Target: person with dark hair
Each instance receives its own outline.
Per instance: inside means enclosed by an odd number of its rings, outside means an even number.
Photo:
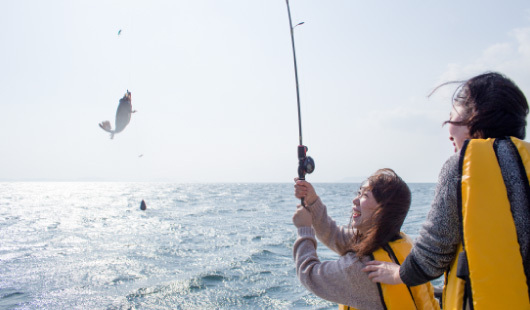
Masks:
[[[304,198],[305,206],[299,205],[293,217],[293,223],[297,227],[298,237],[294,245],[293,252],[298,277],[303,285],[310,291],[321,298],[340,304],[339,309],[395,309],[439,309],[439,305],[434,296],[433,288],[430,283],[413,287],[378,284],[371,282],[366,273],[362,272],[365,262],[375,259],[401,263],[408,254],[412,246],[411,240],[400,230],[411,204],[411,193],[406,183],[391,169],[379,169],[363,183],[353,201],[353,206],[349,226],[339,226],[328,216],[326,207],[317,195],[312,185],[306,181],[296,180],[295,189],[295,197]],[[315,234],[322,243],[341,256],[338,260],[321,262],[317,256]]]
[[[456,153],[447,160],[441,171],[430,211],[410,254],[401,265],[375,261],[368,262],[364,270],[372,281],[390,284],[420,285],[437,278],[445,272],[443,309],[530,309],[530,187],[528,177],[530,173],[530,143],[522,141],[526,133],[526,118],[529,111],[527,100],[519,88],[508,78],[498,73],[491,72],[476,76],[462,83],[455,93],[450,119],[443,124],[448,124],[449,138],[453,143]]]

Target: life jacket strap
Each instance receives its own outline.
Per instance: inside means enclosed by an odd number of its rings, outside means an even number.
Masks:
[[[469,269],[466,252],[464,251],[459,253],[457,267],[457,272],[456,276],[461,279],[467,281],[468,281],[469,277]]]

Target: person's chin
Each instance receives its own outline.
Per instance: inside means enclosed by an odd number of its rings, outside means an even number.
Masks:
[[[354,219],[352,224],[352,228],[356,229],[357,231],[361,225],[361,221],[360,218],[356,218],[358,219]]]

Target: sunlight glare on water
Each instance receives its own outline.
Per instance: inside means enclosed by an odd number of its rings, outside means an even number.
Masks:
[[[228,309],[336,309],[335,305],[311,294],[297,281],[291,249],[297,235],[291,219],[298,200],[293,197],[293,184],[179,184],[157,183],[0,183],[0,216],[3,220],[0,225],[0,308],[17,309],[47,308],[52,309],[129,309],[134,308],[157,309],[219,308]],[[329,213],[340,224],[347,224],[353,195],[359,184],[314,184],[329,209]],[[433,184],[412,185],[413,205],[404,228],[414,238],[426,214],[433,192]],[[338,258],[335,254],[320,244],[318,252],[322,260]],[[147,203],[147,211],[139,210],[142,199]]]

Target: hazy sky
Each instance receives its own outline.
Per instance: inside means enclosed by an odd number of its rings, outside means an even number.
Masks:
[[[292,53],[286,4],[284,0],[51,1],[0,0],[0,142],[0,180],[76,180],[210,182],[291,182],[297,171],[298,124]],[[466,79],[486,71],[500,71],[514,80],[528,97],[530,93],[530,4],[529,0],[509,1],[476,0],[422,1],[290,0],[293,23],[306,22],[295,29],[295,36],[299,75],[304,143],[316,162],[316,171],[306,178],[313,182],[332,182],[362,178],[383,167],[394,168],[407,182],[435,182],[442,164],[453,152],[446,128],[440,127],[450,112],[450,89],[442,90],[429,99],[426,95],[442,81]],[[97,124],[109,119],[113,125],[118,102],[128,88],[132,93],[133,114],[129,126],[112,140]]]

